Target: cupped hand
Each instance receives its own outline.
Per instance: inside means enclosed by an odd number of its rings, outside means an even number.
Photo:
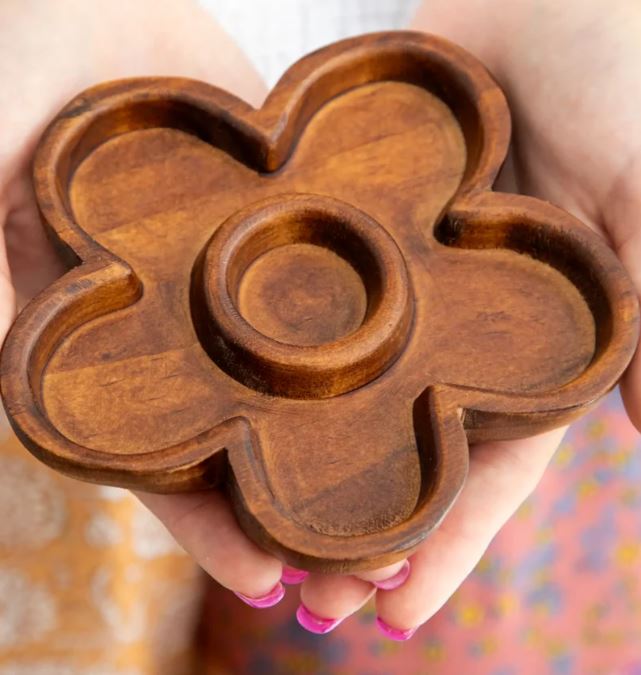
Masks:
[[[255,105],[264,97],[264,85],[229,37],[194,3],[183,0],[140,0],[126,5],[102,0],[88,3],[81,0],[60,0],[54,3],[9,0],[0,4],[0,24],[3,28],[0,44],[0,247],[0,339],[6,334],[18,307],[64,272],[43,231],[31,186],[30,161],[38,139],[46,124],[72,97],[93,84],[114,78],[148,75],[179,75],[208,81],[235,92]],[[264,589],[276,585],[281,573],[282,564],[253,545],[241,533],[225,501],[213,492],[201,500],[198,496],[157,498],[151,506],[171,526],[178,539],[205,569],[231,589],[251,595],[262,594]]]
[[[413,28],[449,38],[475,54],[489,67],[507,94],[513,117],[513,148],[496,187],[501,190],[519,192],[547,200],[572,213],[606,239],[625,266],[641,296],[641,78],[641,5],[633,0],[609,2],[606,12],[599,0],[511,0],[427,0],[414,20]],[[392,590],[376,590],[376,603],[379,625],[390,638],[407,639],[445,603],[476,565],[494,536],[534,489],[561,440],[563,429],[529,439],[479,444],[472,448],[469,475],[462,493],[443,522],[410,559],[411,572],[405,583]],[[357,578],[329,579],[312,574],[302,586],[303,603],[316,615],[340,619],[356,609],[371,595],[371,588]],[[638,351],[620,386],[631,421],[641,430],[641,355]]]
[[[26,3],[10,0],[0,6],[0,25],[11,27],[0,44],[0,256],[0,339],[6,334],[17,309],[65,271],[44,234],[31,186],[30,161],[39,137],[47,123],[69,99],[93,84],[120,77],[177,75],[203,80],[233,92],[256,106],[265,96],[265,86],[236,46],[202,9],[187,0],[138,0],[122,12],[122,5],[103,0],[87,3],[80,0],[61,0],[55,3]],[[277,559],[258,548],[241,531],[226,499],[217,492],[179,495],[138,495],[172,532],[177,540],[213,578],[248,602],[257,606],[268,606],[282,597],[283,566]],[[361,601],[349,587],[341,592],[342,579],[328,582],[342,603],[328,608],[338,616],[350,614]],[[366,575],[372,579],[394,576],[401,564]],[[283,578],[287,581],[300,581],[304,575],[289,569]],[[375,586],[362,580],[361,585],[371,595]]]
[[[641,80],[638,73],[641,60],[641,5],[633,0],[621,0],[609,3],[606,10],[598,0],[512,0],[427,0],[415,19],[414,28],[448,37],[476,55],[488,66],[506,92],[514,119],[513,149],[496,188],[515,191],[551,201],[576,216],[606,239],[627,269],[641,295]],[[383,624],[399,630],[392,634],[402,640],[437,611],[475,566],[496,533],[535,487],[562,437],[562,430],[520,441],[480,444],[472,448],[469,478],[458,500],[442,524],[410,559],[412,571],[406,583],[394,590],[377,592],[377,611]],[[628,413],[636,427],[641,429],[641,356],[638,352],[623,380],[621,388]],[[323,583],[312,579],[302,595],[321,614],[331,607],[322,593]]]

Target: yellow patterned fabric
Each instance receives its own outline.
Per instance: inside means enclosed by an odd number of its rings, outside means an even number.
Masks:
[[[17,441],[3,420],[0,441],[0,675],[175,675],[195,673],[194,633],[200,611],[202,577],[199,571],[155,517],[127,491],[85,484],[60,476],[35,460]]]

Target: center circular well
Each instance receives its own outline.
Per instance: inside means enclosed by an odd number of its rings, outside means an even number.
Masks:
[[[413,316],[413,301],[404,260],[394,240],[378,222],[353,206],[329,197],[309,194],[276,195],[241,209],[220,225],[197,257],[192,270],[190,300],[194,326],[201,344],[216,365],[245,385],[268,394],[302,399],[330,398],[351,391],[374,379],[394,362],[406,344]]]
[[[357,330],[363,323],[367,310],[367,292],[361,277],[351,264],[329,248],[309,243],[293,243],[268,250],[256,259],[243,274],[238,290],[237,302],[240,313],[254,328],[264,335],[284,343],[299,346],[319,345],[332,342]]]

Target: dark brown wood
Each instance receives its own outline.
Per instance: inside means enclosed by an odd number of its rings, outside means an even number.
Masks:
[[[465,482],[469,442],[531,435],[575,419],[614,385],[629,362],[638,338],[638,307],[632,285],[609,246],[572,217],[545,202],[490,191],[509,145],[509,115],[502,92],[477,60],[444,40],[415,33],[384,33],[340,42],[304,58],[287,72],[259,110],[208,84],[173,78],[140,79],[102,84],[76,97],[48,127],[35,156],[34,184],[45,223],[71,270],[28,305],[15,322],[1,354],[2,392],[8,415],[19,437],[36,456],[64,473],[87,480],[158,492],[185,491],[225,485],[247,535],[291,564],[320,571],[351,571],[389,563],[411,552],[445,514]]]

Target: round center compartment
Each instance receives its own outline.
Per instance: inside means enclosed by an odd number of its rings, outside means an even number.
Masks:
[[[254,261],[245,272],[239,284],[238,307],[242,316],[261,334],[287,344],[302,346],[319,345],[333,342],[355,331],[363,324],[367,310],[367,290],[359,274],[351,264],[330,249],[309,243],[296,243],[269,250]]]
[[[326,197],[298,194],[277,196],[249,206],[230,217],[212,236],[195,263],[192,276],[191,307],[195,330],[205,350],[218,366],[241,383],[267,393],[296,398],[326,398],[350,391],[374,379],[394,362],[406,344],[413,313],[413,303],[404,260],[392,237],[371,217],[346,203]]]

